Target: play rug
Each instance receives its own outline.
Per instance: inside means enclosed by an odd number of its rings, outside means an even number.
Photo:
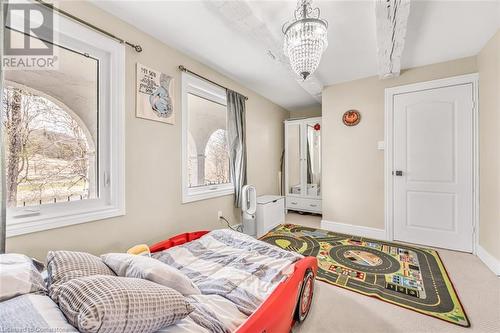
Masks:
[[[262,237],[261,240],[304,255],[317,257],[319,268],[317,278],[322,281],[391,303],[468,328],[470,324],[438,253],[432,249],[415,247],[394,243],[364,238],[296,225],[287,224],[278,226]]]

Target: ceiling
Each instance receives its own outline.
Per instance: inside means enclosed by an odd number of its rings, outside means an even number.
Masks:
[[[281,27],[292,15],[297,1],[239,1],[244,6],[241,10],[235,9],[233,1],[232,16],[220,11],[221,2],[201,1],[95,1],[96,5],[173,47],[235,80],[289,110],[295,110],[318,104],[318,100],[305,90],[292,74],[286,64],[270,56],[268,51],[273,48],[271,54],[281,49]],[[424,1],[412,0],[402,61],[402,69],[476,55],[500,27],[500,1]],[[373,1],[316,1],[312,5],[321,8],[321,14],[329,23],[329,44],[315,77],[325,86],[378,74],[374,5]],[[248,18],[248,8],[251,9],[252,17]]]

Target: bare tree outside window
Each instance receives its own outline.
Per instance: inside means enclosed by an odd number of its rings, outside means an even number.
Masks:
[[[226,136],[226,131],[222,129],[218,129],[210,136],[205,149],[205,180],[206,184],[225,184],[230,182],[229,175],[229,161],[228,146]]]
[[[95,184],[91,170],[94,166],[95,156],[94,146],[85,133],[80,123],[66,111],[44,96],[19,86],[7,86],[3,90],[2,106],[4,133],[3,137],[6,153],[6,175],[7,203],[8,207],[21,207],[67,201],[86,199],[96,195]]]

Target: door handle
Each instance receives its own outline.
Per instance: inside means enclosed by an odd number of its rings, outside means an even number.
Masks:
[[[397,171],[393,171],[392,174],[396,176],[403,176],[403,171],[399,170],[395,170]]]

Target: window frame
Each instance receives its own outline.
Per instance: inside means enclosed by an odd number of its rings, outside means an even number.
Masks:
[[[220,197],[234,194],[234,186],[230,176],[231,182],[224,184],[200,186],[193,188],[189,188],[187,165],[188,167],[188,129],[189,125],[188,94],[190,93],[197,96],[222,105],[227,106],[226,94],[226,90],[223,88],[208,82],[186,72],[181,72],[182,116],[182,147],[181,151],[182,171],[182,203],[186,203]]]
[[[87,53],[98,60],[99,71],[98,120],[98,141],[96,145],[98,163],[96,172],[99,191],[99,198],[27,207],[7,208],[6,236],[10,237],[88,222],[92,222],[118,216],[125,215],[125,132],[124,98],[125,84],[125,46],[104,36],[65,17],[54,13],[55,17],[54,34],[57,38],[54,43],[83,53]]]

